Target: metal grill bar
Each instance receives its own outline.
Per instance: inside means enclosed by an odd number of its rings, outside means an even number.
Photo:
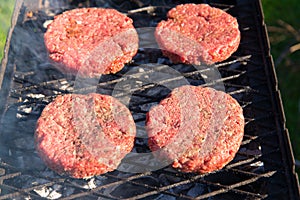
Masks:
[[[147,110],[140,108],[156,103],[162,99],[164,95],[157,97],[146,93],[151,90],[156,88],[160,85],[185,78],[203,86],[215,86],[219,83],[223,83],[227,93],[235,97],[243,107],[246,119],[245,136],[239,152],[237,153],[236,158],[223,169],[211,174],[197,175],[181,173],[171,168],[167,168],[153,172],[131,175],[118,172],[108,173],[99,177],[95,177],[96,182],[105,177],[109,182],[97,182],[94,189],[84,189],[81,184],[86,184],[85,180],[75,180],[70,178],[46,175],[47,169],[34,172],[21,170],[15,165],[6,164],[14,161],[14,157],[22,152],[35,155],[34,150],[14,144],[15,140],[35,130],[27,130],[20,134],[20,128],[27,122],[34,122],[45,105],[58,95],[73,92],[83,93],[100,90],[108,93],[113,90],[115,85],[127,80],[152,73],[153,70],[135,73],[133,77],[126,75],[130,68],[139,66],[144,61],[138,60],[130,63],[124,71],[115,75],[104,76],[94,85],[86,85],[77,89],[74,77],[65,77],[61,74],[49,63],[40,63],[36,66],[31,66],[27,59],[15,63],[14,56],[19,56],[18,52],[27,52],[28,45],[19,51],[13,52],[7,62],[12,68],[3,67],[6,74],[0,74],[1,82],[6,78],[9,82],[5,84],[10,86],[8,93],[0,91],[0,97],[5,100],[5,108],[1,108],[2,113],[0,133],[8,138],[10,146],[1,153],[0,162],[1,169],[0,184],[0,199],[8,198],[29,197],[40,198],[35,190],[45,187],[52,187],[59,185],[65,189],[71,188],[75,191],[71,194],[62,194],[62,199],[88,198],[94,199],[100,197],[111,199],[120,199],[123,195],[107,192],[125,184],[145,189],[145,193],[141,191],[134,195],[127,195],[126,199],[151,198],[160,195],[184,199],[206,199],[211,197],[215,199],[221,199],[225,196],[250,199],[271,199],[277,196],[291,198],[298,196],[299,189],[294,177],[288,170],[290,166],[289,160],[284,157],[289,150],[282,138],[284,128],[281,114],[276,106],[277,99],[271,99],[278,94],[275,78],[267,79],[267,77],[274,77],[273,64],[266,59],[270,59],[268,42],[265,34],[261,8],[259,1],[243,0],[245,1],[209,1],[211,5],[221,8],[237,17],[242,35],[242,40],[238,51],[226,61],[214,65],[221,75],[220,79],[205,83],[202,79],[211,69],[203,67],[199,70],[188,69],[180,71],[182,77],[169,78],[158,82],[145,84],[141,87],[135,87],[127,91],[119,91],[119,97],[133,92],[133,97],[141,100],[131,102],[130,107],[134,115],[136,123],[144,123]],[[137,21],[146,17],[152,20],[152,26],[165,16],[167,10],[176,5],[173,1],[164,0],[165,5],[155,6],[155,0],[150,0],[153,4],[147,5],[141,1],[123,2],[120,7],[114,0],[110,0],[112,6],[119,9]],[[37,12],[37,16],[31,19],[26,18],[26,8],[22,8],[16,15],[20,14],[16,29],[28,31],[26,23],[33,23],[29,26],[38,29],[42,27],[38,17],[50,18],[47,13],[60,12],[64,9],[70,9],[76,7],[75,3],[71,1],[72,5],[68,6],[64,5],[57,10],[53,8],[43,8]],[[35,179],[42,179],[47,182],[33,185],[20,186],[16,183],[26,176]],[[193,188],[198,184],[205,186],[204,192],[191,196],[181,188],[189,186]],[[159,186],[155,184],[140,182],[140,178],[147,178],[147,176],[161,182]],[[162,74],[167,67],[179,68],[167,62],[168,65],[156,66]],[[95,6],[101,1],[95,0],[85,0],[83,5]],[[147,57],[151,50],[141,49],[138,53]],[[159,179],[160,176],[172,177],[165,182]],[[34,51],[33,56],[38,56],[37,61],[44,60]],[[225,176],[232,177],[227,182],[221,178]],[[44,30],[42,29],[36,36],[40,38]],[[129,9],[134,5],[143,5],[138,8]],[[2,155],[5,151],[14,156]],[[15,126],[11,128],[12,118]],[[14,42],[15,33],[10,41]],[[29,113],[26,108],[34,110]],[[138,124],[137,129],[144,128]],[[142,141],[138,146],[143,147]],[[54,74],[48,76],[49,71]],[[2,98],[1,94],[8,94]],[[9,76],[13,78],[11,83]]]
[[[110,176],[112,175],[107,174],[104,176],[112,177],[117,179],[121,179],[118,181],[115,181],[115,182],[100,186],[100,187],[95,188],[92,190],[86,192],[82,192],[78,194],[68,196],[67,198],[61,198],[64,199],[71,199],[83,197],[92,193],[94,193],[102,189],[108,188],[114,186],[119,185],[121,184],[132,180],[135,179],[149,175],[151,175],[151,172],[148,172],[146,173],[134,175],[123,179],[117,178],[119,177]],[[71,181],[70,184],[73,184]]]

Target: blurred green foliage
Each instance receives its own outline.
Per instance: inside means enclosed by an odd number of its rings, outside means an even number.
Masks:
[[[286,123],[287,127],[289,130],[291,141],[296,159],[300,160],[300,87],[300,49],[293,52],[290,52],[292,46],[300,43],[300,4],[299,0],[274,1],[275,0],[262,0],[262,3],[265,17],[265,21],[268,27],[269,36],[271,44],[271,52],[274,58],[276,65],[276,69],[279,85],[281,92],[287,122]]]
[[[14,0],[1,0],[0,3],[0,60],[2,60],[3,55],[3,51],[6,39],[6,36],[8,32],[10,26],[11,20],[10,21],[14,6]]]

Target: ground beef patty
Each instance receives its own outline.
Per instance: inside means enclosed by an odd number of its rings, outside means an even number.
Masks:
[[[155,32],[155,36],[158,43],[164,54],[169,57],[172,61],[176,63],[178,62],[198,65],[202,63],[209,64],[226,60],[231,54],[237,50],[240,42],[240,32],[238,26],[237,20],[229,14],[220,9],[211,7],[206,4],[183,4],[171,9],[168,13],[168,18],[166,21],[162,21],[158,24]]]
[[[240,146],[243,137],[244,129],[244,123],[243,110],[236,100],[226,93],[210,88],[206,88],[199,86],[183,86],[173,90],[170,95],[153,108],[147,113],[146,126],[149,138],[148,142],[150,148],[156,156],[171,162],[173,167],[185,172],[190,172],[205,173],[220,169],[233,159]]]
[[[45,45],[49,52],[50,59],[60,64],[58,66],[62,71],[75,74],[79,71],[79,75],[85,77],[94,77],[103,74],[115,73],[119,71],[123,68],[125,63],[129,62],[137,52],[138,48],[138,36],[136,31],[133,26],[133,20],[119,12],[113,9],[95,8],[80,8],[67,11],[55,17],[52,23],[48,25],[47,30],[44,36]]]
[[[37,122],[35,137],[35,142],[37,150],[40,156],[49,167],[59,173],[67,174],[76,178],[83,178],[101,174],[111,171],[117,168],[123,157],[132,150],[136,133],[135,124],[130,112],[127,108],[117,100],[110,96],[92,93],[87,95],[73,94],[68,94],[63,96],[59,96],[52,102],[46,106]]]

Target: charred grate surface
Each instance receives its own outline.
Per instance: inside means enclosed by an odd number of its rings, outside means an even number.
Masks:
[[[0,131],[0,199],[38,199],[42,198],[81,199],[205,199],[213,200],[220,199],[299,199],[299,190],[288,135],[284,125],[285,121],[272,60],[270,54],[260,1],[202,1],[227,11],[238,19],[242,36],[241,43],[237,52],[227,60],[215,66],[222,76],[218,79],[210,81],[204,78],[210,74],[212,69],[202,66],[200,70],[188,65],[171,64],[156,48],[140,48],[136,57],[119,74],[102,76],[96,85],[77,88],[74,77],[67,77],[60,73],[48,62],[47,55],[43,42],[44,23],[56,14],[68,9],[84,6],[98,6],[115,8],[133,18],[136,28],[153,27],[166,16],[166,12],[177,4],[190,1],[157,1],[153,0],[141,1],[96,0],[92,1],[57,1],[43,0],[37,8],[31,8],[32,5],[23,4],[13,13],[16,22],[7,47],[7,60],[2,63],[3,78],[0,79],[1,120]],[[58,175],[46,167],[35,152],[33,138],[36,121],[44,107],[59,94],[94,91],[110,94],[120,82],[131,78],[125,75],[132,69],[147,63],[160,63],[155,67],[160,67],[163,72],[166,65],[179,72],[183,76],[164,79],[157,83],[146,83],[130,89],[132,96],[129,106],[139,129],[144,126],[146,112],[171,91],[162,85],[166,83],[174,84],[183,77],[192,85],[202,85],[218,88],[219,83],[224,83],[226,92],[236,98],[243,107],[246,120],[245,135],[240,149],[234,160],[223,169],[210,174],[201,175],[181,173],[169,167],[146,173],[128,173],[116,171],[85,180],[78,180]],[[136,138],[135,152],[147,152],[148,148],[144,138]],[[151,72],[151,66],[148,70],[135,72],[141,77],[146,76]],[[140,36],[147,38],[149,29],[141,29]]]

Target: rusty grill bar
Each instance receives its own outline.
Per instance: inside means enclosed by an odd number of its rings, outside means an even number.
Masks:
[[[80,6],[99,6],[112,7],[127,14],[134,19],[136,27],[154,27],[156,23],[165,17],[167,10],[179,3],[186,3],[191,1],[157,1],[153,0],[141,1],[126,1],[119,5],[119,0],[103,1],[99,0],[81,1],[62,1],[64,6],[57,7],[51,6],[45,7],[46,3],[51,1],[43,0],[35,10],[22,1],[17,1],[13,19],[14,23],[6,47],[6,56],[2,63],[0,81],[0,112],[1,116],[0,133],[0,199],[38,199],[43,198],[78,199],[195,199],[223,200],[233,199],[299,199],[298,179],[295,174],[294,161],[286,128],[284,115],[268,41],[260,0],[201,1],[227,11],[238,19],[242,37],[238,51],[226,61],[215,64],[221,75],[220,79],[205,83],[203,76],[212,69],[205,67],[198,69],[192,67],[172,64],[155,49],[140,49],[133,62],[128,64],[123,70],[115,75],[102,76],[97,85],[75,88],[75,77],[67,77],[56,70],[47,60],[47,54],[43,44],[44,22],[52,19],[55,13]],[[80,180],[58,175],[47,168],[39,158],[34,149],[33,138],[35,123],[43,108],[59,94],[94,91],[110,94],[117,84],[129,78],[126,73],[131,69],[142,64],[153,63],[153,61],[162,64],[156,67],[170,66],[178,71],[193,85],[217,87],[218,83],[223,82],[227,93],[236,98],[243,107],[246,120],[245,135],[241,147],[234,160],[223,169],[210,174],[200,175],[180,172],[168,167],[156,171],[143,173],[128,173],[116,171],[85,180]],[[131,89],[133,94],[129,107],[139,128],[143,126],[148,109],[167,95],[170,90],[160,86],[164,82],[176,81],[183,77],[175,77],[156,83],[145,84]],[[135,150],[139,152],[147,152],[146,139],[136,138]],[[33,16],[29,17],[28,11],[33,11]],[[138,72],[144,76],[150,72]]]

